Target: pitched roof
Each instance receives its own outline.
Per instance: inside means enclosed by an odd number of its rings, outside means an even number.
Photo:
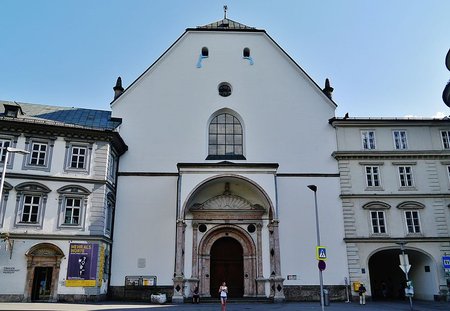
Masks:
[[[6,116],[3,112],[0,115],[0,120],[12,120],[21,122],[45,124],[52,125],[87,128],[97,130],[113,130],[121,124],[121,119],[111,117],[111,112],[109,111],[69,107],[63,107],[44,105],[3,101],[0,100],[0,105],[19,106],[22,112],[15,117]]]
[[[197,29],[202,30],[206,29],[211,30],[249,30],[256,31],[257,29],[240,23],[227,18],[205,25],[201,26],[197,26],[196,30]]]

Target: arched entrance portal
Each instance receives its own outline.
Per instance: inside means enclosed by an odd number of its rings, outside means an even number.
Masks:
[[[400,249],[388,249],[379,251],[372,255],[369,260],[369,266],[371,293],[373,298],[378,300],[389,299],[404,299],[405,274],[400,267],[400,261],[399,257],[401,253]],[[439,292],[437,284],[437,275],[435,263],[430,256],[418,250],[406,249],[405,252],[408,256],[411,267],[408,274],[409,278],[413,283],[415,293],[414,297],[420,299],[433,300],[435,294]]]
[[[229,297],[234,298],[243,297],[244,289],[243,255],[243,249],[239,242],[232,238],[224,237],[217,240],[213,245],[211,249],[211,261],[210,288],[211,296],[218,297],[218,289],[221,283],[225,281],[229,289]]]
[[[229,285],[230,297],[271,297],[276,301],[284,301],[283,277],[281,277],[278,222],[274,213],[275,209],[266,191],[259,185],[246,177],[232,174],[226,174],[209,178],[198,184],[195,188],[190,190],[177,221],[177,243],[175,261],[174,284],[174,294],[171,301],[182,302],[197,285],[201,297],[217,297],[220,284],[224,281]],[[262,272],[266,270],[267,276]]]
[[[64,254],[58,246],[50,243],[41,243],[34,246],[25,254],[27,258],[27,284],[24,295],[24,301],[42,301],[53,302],[57,301],[57,283],[59,276],[60,268],[60,264]]]

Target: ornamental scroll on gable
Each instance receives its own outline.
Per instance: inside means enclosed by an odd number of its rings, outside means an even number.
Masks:
[[[258,204],[253,204],[244,198],[240,196],[232,194],[229,189],[229,185],[230,184],[226,183],[225,190],[223,194],[211,198],[202,203],[195,203],[190,207],[189,211],[195,215],[199,215],[211,217],[214,215],[220,216],[221,215],[227,215],[227,219],[237,214],[242,218],[245,214],[251,217],[260,216],[265,213],[266,209],[262,206]]]

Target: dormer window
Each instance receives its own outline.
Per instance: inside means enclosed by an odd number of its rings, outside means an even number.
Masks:
[[[4,115],[8,117],[15,118],[17,118],[20,110],[21,113],[21,109],[20,106],[16,105],[10,105],[6,104],[4,105],[5,109]]]

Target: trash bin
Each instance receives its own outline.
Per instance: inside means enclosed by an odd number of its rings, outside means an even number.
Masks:
[[[324,302],[324,306],[329,306],[330,302],[329,294],[329,290],[327,289],[323,289],[323,296]]]

